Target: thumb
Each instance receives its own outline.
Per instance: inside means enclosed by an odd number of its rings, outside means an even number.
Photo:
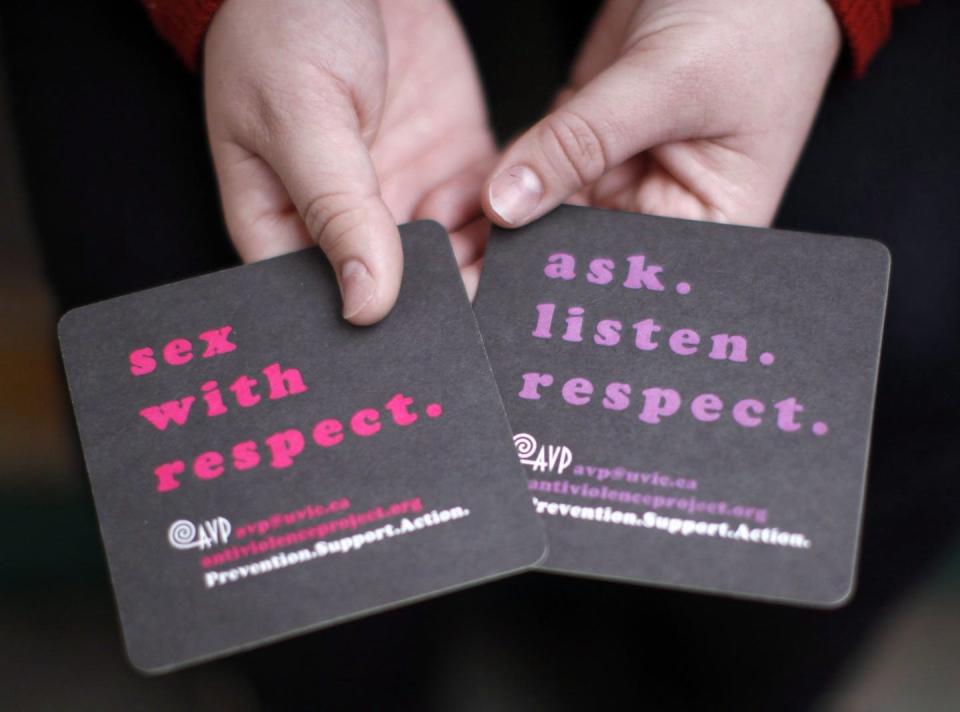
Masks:
[[[380,196],[378,179],[367,147],[355,123],[317,126],[315,121],[293,122],[294,127],[283,138],[261,149],[263,156],[280,179],[302,219],[310,236],[327,256],[336,274],[343,301],[343,317],[354,324],[365,325],[380,321],[392,308],[399,292],[403,261],[399,233],[393,216]]]
[[[599,74],[526,132],[507,149],[488,180],[483,195],[484,211],[493,222],[504,227],[519,227],[541,216],[633,155],[665,141],[674,140],[690,130],[696,120],[689,108],[690,98],[684,100],[667,72],[657,72],[653,66],[644,66],[640,57],[626,56]]]

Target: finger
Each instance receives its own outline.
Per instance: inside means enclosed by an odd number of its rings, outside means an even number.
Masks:
[[[571,205],[586,206],[590,205],[590,197],[592,186],[584,186],[566,198],[565,203]],[[550,110],[555,111],[565,104],[571,98],[577,93],[573,88],[568,86],[563,88],[557,92],[551,105]]]
[[[402,249],[394,217],[381,198],[377,176],[367,148],[356,125],[331,105],[319,122],[316,116],[293,116],[279,131],[279,138],[267,141],[261,151],[284,185],[311,238],[325,252],[337,276],[342,296],[344,318],[356,324],[371,324],[383,318],[394,305],[399,289],[402,270]]]
[[[247,262],[265,259],[309,246],[311,240],[283,184],[265,161],[241,145],[230,141],[216,141],[211,144],[211,150],[214,158],[226,224],[235,246],[242,259]]]
[[[489,235],[490,229],[490,223],[486,218],[481,216],[459,230],[450,233],[451,244],[458,266],[463,267],[473,263],[482,258]]]
[[[413,211],[413,219],[432,219],[442,224],[450,233],[457,230],[481,216],[480,193],[488,172],[493,165],[492,161],[485,161],[480,165],[458,174],[436,186],[425,195]]]
[[[459,267],[468,264],[481,257],[489,229],[489,221],[484,217],[480,203],[480,192],[489,164],[460,174],[442,184],[426,195],[414,211],[413,219],[429,219],[436,220],[448,231],[455,256]]]
[[[647,148],[667,141],[678,140],[694,130],[700,119],[698,99],[676,81],[676,72],[647,61],[643,55],[636,54],[623,58],[597,76],[562,105],[531,128],[506,150],[483,191],[484,210],[491,220],[502,226],[515,227],[525,224],[549,211],[577,191],[596,181],[608,170]]]
[[[472,303],[475,298],[482,269],[482,259],[469,265],[465,266],[460,269],[461,277],[469,299]]]

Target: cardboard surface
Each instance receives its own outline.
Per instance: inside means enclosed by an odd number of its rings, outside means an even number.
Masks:
[[[334,276],[320,251],[308,250],[91,305],[68,313],[59,325],[62,350],[129,656],[141,671],[163,671],[516,571],[535,563],[544,553],[543,530],[532,508],[493,378],[444,230],[434,222],[403,226],[405,274],[399,302],[385,322],[360,329],[343,322]]]
[[[887,249],[874,241],[735,227],[565,206],[526,228],[492,233],[475,309],[527,473],[529,488],[546,525],[550,552],[541,567],[551,571],[823,606],[840,605],[850,594],[853,584],[889,264]]]

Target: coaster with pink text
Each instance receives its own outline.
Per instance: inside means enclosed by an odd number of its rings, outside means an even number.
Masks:
[[[530,505],[508,424],[446,233],[437,223],[423,222],[403,226],[405,277],[396,309],[381,323],[360,329],[343,322],[334,275],[319,250],[308,250],[75,309],[60,322],[61,346],[129,657],[141,671],[164,671],[518,571],[535,563],[544,553],[542,526]]]
[[[864,495],[865,476],[889,268],[887,249],[874,241],[693,222],[565,206],[527,227],[515,231],[493,230],[475,308],[528,479],[528,490],[547,528],[549,551],[543,570],[822,606],[842,605],[852,591]]]

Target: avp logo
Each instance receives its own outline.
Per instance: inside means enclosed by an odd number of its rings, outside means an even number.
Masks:
[[[169,528],[167,537],[171,546],[180,550],[195,548],[202,550],[213,546],[227,544],[231,530],[231,523],[223,517],[215,517],[215,518],[198,522],[195,526],[193,522],[184,519],[173,522]]]
[[[534,471],[539,472],[549,471],[561,474],[572,463],[572,452],[568,447],[560,445],[548,445],[538,446],[537,440],[531,435],[527,433],[519,433],[514,436],[514,444],[522,464],[530,466]]]

